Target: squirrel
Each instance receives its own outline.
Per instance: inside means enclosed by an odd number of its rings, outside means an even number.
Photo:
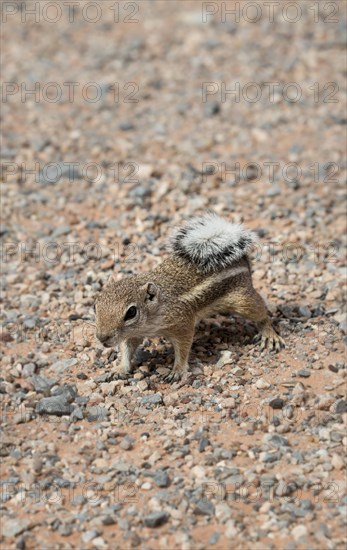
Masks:
[[[97,298],[95,303],[96,325],[96,336],[105,347],[120,346],[121,360],[116,369],[115,375],[123,379],[132,372],[132,360],[136,350],[146,337],[164,336],[173,344],[175,355],[174,368],[164,379],[168,383],[187,377],[189,355],[192,344],[196,322],[210,315],[232,313],[240,315],[256,323],[259,330],[258,338],[262,349],[269,348],[278,351],[284,346],[283,340],[275,331],[269,318],[264,301],[253,287],[249,254],[252,246],[257,240],[256,235],[241,224],[228,222],[213,212],[201,216],[193,217],[174,231],[169,242],[169,254],[159,266],[149,272],[130,276],[118,281],[111,279]]]

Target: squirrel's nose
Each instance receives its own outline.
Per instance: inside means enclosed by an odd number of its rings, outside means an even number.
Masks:
[[[109,339],[109,336],[107,335],[101,334],[97,334],[97,337],[99,341],[103,344],[104,344],[105,347],[107,347],[107,343]]]

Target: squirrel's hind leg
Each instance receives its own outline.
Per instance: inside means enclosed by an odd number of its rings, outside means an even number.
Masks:
[[[276,332],[273,327],[264,302],[262,298],[252,286],[240,287],[242,288],[233,289],[225,298],[225,302],[231,310],[232,312],[240,315],[256,323],[259,330],[258,340],[260,340],[260,346],[262,350],[266,348],[278,351],[285,346],[283,339]]]

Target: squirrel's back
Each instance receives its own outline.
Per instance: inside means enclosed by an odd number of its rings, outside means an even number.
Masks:
[[[256,235],[241,224],[235,223],[231,223],[214,213],[209,213],[202,216],[192,218],[174,232],[170,241],[170,246],[172,254],[192,263],[201,272],[206,274],[219,271],[233,265],[244,257],[248,255],[252,244],[256,242]]]

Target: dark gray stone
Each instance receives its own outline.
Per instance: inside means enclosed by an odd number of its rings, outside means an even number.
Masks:
[[[280,455],[277,451],[276,453],[266,453],[263,459],[263,462],[266,463],[272,463],[277,461],[280,459]]]
[[[103,525],[114,525],[116,522],[115,518],[110,515],[107,515],[103,517],[102,520]]]
[[[85,417],[84,416],[82,409],[79,407],[75,407],[70,417],[72,419],[70,420],[76,421],[81,420]]]
[[[41,415],[45,414],[58,416],[69,415],[73,412],[74,408],[72,404],[77,394],[76,388],[70,385],[65,385],[62,387],[57,389],[53,396],[49,397],[45,397],[40,400],[36,405],[35,409],[37,413]]]
[[[34,363],[28,363],[23,366],[22,375],[25,379],[26,378],[33,376],[35,372],[36,368],[36,364]]]
[[[73,406],[69,403],[67,403],[64,396],[56,396],[54,397],[46,397],[40,400],[37,404],[35,409],[38,414],[42,415],[46,414],[51,415],[61,416],[66,415],[70,415],[73,410]]]
[[[211,502],[206,499],[201,499],[196,505],[194,512],[195,515],[202,515],[213,516],[215,512],[215,508],[212,502]]]
[[[119,126],[120,130],[125,131],[130,131],[135,129],[135,125],[129,121],[123,121],[125,122],[121,122]]]
[[[158,470],[155,476],[154,477],[154,481],[158,487],[165,488],[169,486],[170,484],[170,480],[169,476],[167,472],[163,470]]]
[[[213,545],[217,543],[220,537],[220,534],[217,532],[213,532],[208,541],[208,545]]]
[[[299,314],[301,317],[310,318],[312,315],[311,310],[306,306],[299,306],[298,310]]]
[[[98,421],[102,421],[106,419],[109,415],[110,413],[105,407],[97,405],[96,406],[92,406],[87,408],[88,420],[89,422]]]
[[[112,379],[112,373],[106,373],[96,377],[95,380],[97,382],[103,383],[104,382],[110,382]],[[76,376],[79,378],[79,375]]]
[[[149,395],[145,396],[141,399],[141,403],[144,404],[158,404],[162,403],[162,396],[159,394],[152,394],[154,395]]]
[[[74,400],[77,396],[77,389],[75,385],[65,384],[64,385],[59,387],[55,389],[52,393],[53,396],[59,396],[64,395],[68,401],[69,402],[73,402]]]
[[[36,316],[27,316],[23,321],[23,327],[28,329],[32,329],[39,325],[39,318]]]
[[[312,317],[317,317],[325,314],[325,310],[324,306],[320,304],[320,305],[317,306],[313,308],[312,313],[311,311]]]
[[[341,414],[347,412],[347,400],[342,399],[336,402],[336,413]]]
[[[331,441],[336,442],[341,442],[343,438],[343,433],[342,433],[335,431],[331,431],[330,436]]]
[[[266,434],[264,437],[264,441],[274,447],[279,448],[284,446],[288,448],[289,444],[288,439],[278,434]]]
[[[283,399],[279,398],[274,398],[269,402],[269,406],[274,409],[282,409],[285,403]]]
[[[9,232],[9,228],[7,226],[2,223],[0,223],[0,237],[3,237],[7,233]]]
[[[338,373],[339,369],[336,365],[334,365],[330,364],[329,366],[328,364],[328,368],[331,372]]]
[[[165,512],[159,511],[161,512],[154,512],[144,517],[144,522],[147,527],[153,528],[158,527],[162,525],[168,521],[169,517],[169,515]]]
[[[301,503],[301,508],[305,509],[306,510],[312,510],[314,509],[314,505],[310,499],[303,499]]]
[[[70,181],[78,180],[83,178],[83,175],[80,170],[78,166],[74,166],[67,162],[58,162],[51,165],[47,165],[44,170],[39,173],[39,183],[45,184],[52,185],[59,182],[61,178],[66,178]]]
[[[300,377],[306,378],[310,377],[311,373],[312,372],[308,369],[299,369],[301,370],[297,371],[297,375]]]
[[[209,439],[205,438],[201,438],[199,442],[198,448],[199,452],[203,452],[210,443]]]
[[[129,196],[142,199],[150,195],[151,195],[151,190],[148,188],[142,185],[138,185],[132,189],[129,193]]]
[[[210,103],[206,103],[204,110],[205,115],[209,117],[215,116],[215,115],[219,114],[220,110],[220,104],[217,102],[208,102]]]

